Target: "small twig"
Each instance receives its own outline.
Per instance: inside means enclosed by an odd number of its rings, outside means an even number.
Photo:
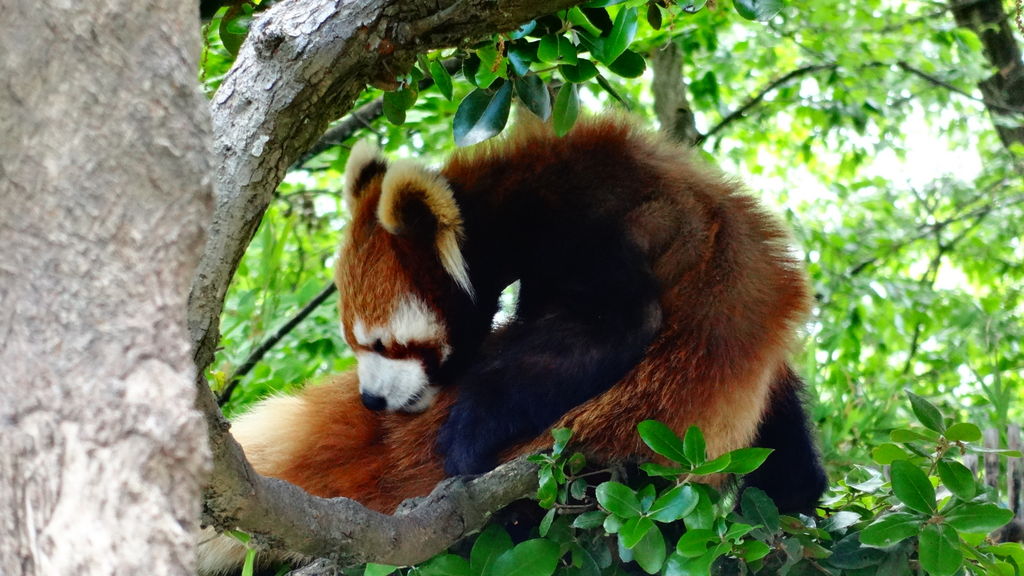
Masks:
[[[242,377],[249,373],[252,369],[263,357],[272,348],[291,331],[314,310],[336,291],[336,287],[332,280],[322,290],[295,315],[273,333],[251,353],[248,357],[230,377],[226,386],[218,398],[218,405],[223,406],[228,402]]]
[[[326,131],[316,144],[300,157],[296,164],[301,165],[307,162],[312,158],[330,148],[340,144],[352,137],[359,129],[370,126],[370,123],[383,115],[383,97],[378,97],[355,110],[337,124]]]
[[[1001,103],[977,97],[941,79],[927,73],[910,65],[904,61],[900,61],[895,64],[900,69],[917,76],[935,85],[960,95],[971,100],[981,103],[990,108],[995,108],[1006,112],[1017,113],[1024,113],[1024,108],[1006,105]]]
[[[890,246],[885,254],[874,256],[863,261],[852,267],[846,272],[845,276],[850,277],[860,274],[868,267],[898,251],[910,244],[926,237],[954,223],[975,218],[983,218],[991,212],[1024,203],[1024,196],[1010,197],[1006,202],[993,202],[973,210],[953,216],[945,220],[923,225],[918,228],[918,233],[911,236]]]
[[[300,166],[319,154],[348,140],[360,129],[372,129],[372,122],[383,116],[383,97],[379,97],[361,106],[325,132],[314,146],[301,156],[296,165]],[[461,67],[461,60],[457,58],[448,58],[442,62],[442,66],[452,75]],[[423,91],[434,85],[433,79],[427,76],[418,83],[418,90]]]
[[[836,69],[838,65],[837,63],[809,65],[791,71],[771,82],[752,97],[745,103],[725,117],[705,134],[697,139],[696,146],[700,145],[732,123],[739,119],[748,111],[760,103],[769,93],[786,84],[800,77],[820,71]]]

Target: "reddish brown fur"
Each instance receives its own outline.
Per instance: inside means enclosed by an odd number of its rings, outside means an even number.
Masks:
[[[594,207],[622,220],[648,258],[661,286],[662,327],[642,362],[609,391],[573,409],[555,425],[573,428],[575,442],[594,459],[614,459],[647,454],[635,431],[637,422],[651,418],[661,420],[680,433],[693,424],[703,428],[711,455],[750,445],[756,433],[772,382],[782,371],[797,327],[809,309],[806,282],[795,258],[787,252],[785,231],[750,198],[703,165],[690,163],[682,150],[639,131],[620,119],[604,118],[582,122],[569,136],[559,139],[543,128],[526,127],[511,139],[456,155],[442,172],[465,201],[501,215],[499,207],[527,187],[536,187],[529,179],[546,165],[557,164],[581,188],[612,189],[606,204]],[[388,512],[404,499],[425,494],[443,477],[441,457],[434,450],[437,434],[458,391],[444,388],[433,407],[419,415],[375,413],[361,407],[355,373],[346,373],[302,392],[307,418],[305,429],[288,432],[304,439],[287,464],[262,471],[294,483],[319,496],[350,496],[377,510]],[[351,300],[342,312],[358,309],[368,323],[387,323],[391,303],[402,293],[414,292],[427,298],[429,307],[441,311],[452,281],[420,254],[407,253],[376,225],[373,208],[380,193],[380,177],[375,177],[361,194],[337,278],[341,292]],[[614,187],[646,186],[659,192],[631,204],[614,194]],[[547,433],[504,452],[502,460],[550,445]],[[541,200],[553,206],[580,201],[552,187]],[[613,182],[598,168],[604,163],[615,164],[624,176]],[[351,343],[353,317],[342,319]]]

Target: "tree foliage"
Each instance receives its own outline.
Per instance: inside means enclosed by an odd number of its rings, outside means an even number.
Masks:
[[[625,79],[608,66],[626,54],[646,55],[672,41],[683,49],[686,88],[707,157],[739,176],[790,219],[812,276],[819,305],[809,329],[803,371],[819,403],[814,415],[822,430],[824,448],[831,462],[864,461],[863,446],[906,418],[897,393],[907,386],[979,421],[1002,425],[1021,415],[1012,401],[1022,379],[1021,322],[1023,190],[1019,157],[1000,143],[973,87],[990,72],[975,33],[955,26],[946,7],[928,3],[884,3],[869,0],[843,4],[793,2],[763,24],[746,21],[741,7],[648,3],[594,3],[533,22],[470,47],[425,54],[392,92],[367,89],[355,109],[383,96],[383,111],[355,137],[375,138],[386,151],[438,160],[451,151],[460,136],[498,133],[512,100],[543,114],[549,105],[556,124],[576,105],[594,111],[625,105],[635,115],[652,118],[648,73]],[[340,173],[354,136],[296,164],[285,180],[237,275],[227,304],[225,339],[217,366],[226,376],[266,334],[296,311],[329,279],[339,231],[347,216],[339,199]],[[299,384],[313,374],[345,369],[352,361],[336,332],[332,307],[324,305],[249,375],[230,407]],[[245,9],[229,27],[222,11],[209,25],[202,75],[211,90],[232,60],[224,32],[245,25]],[[578,75],[580,66],[599,70]]]
[[[831,567],[866,574],[899,553],[904,560],[916,553],[892,539],[920,526],[921,565],[932,573],[979,560],[957,545],[992,512],[970,512],[966,520],[934,521],[938,506],[971,506],[974,491],[946,450],[935,449],[927,462],[912,442],[970,441],[919,401],[905,402],[904,389],[935,399],[942,413],[1002,430],[1021,419],[1024,259],[1024,192],[1021,144],[1000,139],[993,122],[1022,124],[1021,111],[1005,104],[997,117],[976,88],[996,73],[975,30],[958,26],[947,5],[935,2],[862,0],[846,3],[753,1],[629,2],[593,2],[529,22],[517,30],[461,46],[420,55],[414,66],[382,88],[367,88],[352,109],[361,113],[339,121],[315,150],[291,168],[238,271],[225,305],[223,338],[211,379],[224,387],[252,350],[327,285],[346,214],[340,198],[341,171],[355,138],[374,138],[385,151],[439,161],[457,146],[472,144],[502,133],[517,107],[551,120],[559,132],[567,131],[579,114],[620,107],[654,123],[649,56],[673,43],[682,52],[686,99],[704,156],[740,178],[790,220],[813,282],[817,303],[799,364],[814,402],[812,417],[831,476],[840,480],[838,505],[827,528],[780,524],[769,531],[806,547],[775,540],[773,550],[815,558],[819,546],[848,564]],[[226,405],[230,413],[268,392],[286,391],[322,374],[348,369],[354,361],[337,332],[334,307],[325,303],[246,374]],[[626,557],[649,537],[659,522],[651,507],[663,496],[666,510],[687,510],[689,496],[606,486],[598,500],[608,517],[600,525],[631,545],[619,549]],[[207,26],[201,79],[212,95],[231,63],[259,5],[242,2],[220,10]],[[477,560],[440,557],[422,571],[490,573],[501,554],[523,554],[546,568],[550,550],[538,542],[517,551],[494,531],[481,534]],[[757,562],[767,556],[745,536],[716,534],[705,542],[694,536],[661,562],[679,569],[708,555]],[[695,467],[706,466],[696,436],[687,435],[670,460]],[[575,485],[567,475],[541,476],[541,501],[551,503]],[[752,495],[741,507],[746,524],[764,529],[771,516]],[[893,463],[892,492],[879,492],[882,482],[863,466]],[[866,514],[871,507],[891,500],[907,507],[906,516]],[[899,431],[916,417],[929,431],[911,441]],[[925,486],[941,482],[954,496],[940,504]],[[573,554],[575,568],[590,566],[585,554]],[[882,556],[865,545],[896,545]],[[659,436],[654,424],[645,424],[647,441]]]

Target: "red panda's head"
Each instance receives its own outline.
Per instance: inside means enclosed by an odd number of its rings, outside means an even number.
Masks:
[[[452,333],[445,314],[454,298],[472,298],[473,290],[459,242],[463,233],[462,217],[449,186],[441,176],[410,160],[386,161],[375,147],[364,141],[353,147],[345,171],[345,200],[352,217],[342,248],[335,278],[340,292],[340,311],[343,335],[357,355],[361,394],[367,408],[419,412],[430,406],[437,390],[431,376],[448,360],[452,352]]]

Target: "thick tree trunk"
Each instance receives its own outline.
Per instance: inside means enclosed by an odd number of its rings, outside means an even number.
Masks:
[[[975,31],[983,43],[986,57],[998,71],[982,82],[978,85],[994,123],[996,130],[1005,146],[1024,143],[1024,123],[1021,119],[1024,114],[1024,64],[1019,46],[1013,34],[1009,19],[1001,0],[949,0],[957,25]]]
[[[195,80],[199,43],[195,3],[129,0],[16,2],[1,0],[0,5],[0,283],[0,569],[4,574],[190,574],[194,563],[193,540],[198,527],[200,485],[207,463],[205,428],[194,407],[193,366],[185,320],[185,297],[202,245],[204,223],[210,212],[209,117]]]
[[[678,45],[670,41],[663,45],[653,49],[649,58],[653,71],[652,90],[654,98],[654,109],[662,130],[680,142],[688,146],[694,146],[702,136],[696,128],[694,114],[687,96],[687,87],[683,79],[683,54]]]

